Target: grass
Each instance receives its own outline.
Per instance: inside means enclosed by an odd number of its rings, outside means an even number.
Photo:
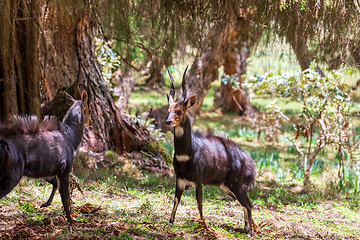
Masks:
[[[47,200],[52,188],[46,184],[34,184],[34,180],[22,179],[21,185],[0,201],[1,206],[7,206],[1,209],[0,220],[7,223],[10,229],[19,221],[23,222],[25,227],[36,231],[38,227],[45,226],[52,222],[51,230],[44,235],[53,239],[70,238],[76,236],[96,236],[100,238],[117,239],[188,239],[203,236],[210,238],[214,236],[199,227],[198,218],[198,212],[193,188],[186,190],[179,206],[174,224],[168,224],[174,193],[174,176],[161,176],[155,173],[141,172],[139,178],[135,181],[124,173],[120,175],[108,170],[103,170],[103,179],[95,178],[84,179],[82,184],[85,197],[75,189],[72,196],[73,202],[73,213],[77,220],[70,232],[62,212],[59,194],[55,196],[53,204],[47,209],[38,208],[40,204]],[[346,199],[333,192],[326,194],[326,189],[317,188],[306,194],[296,194],[291,191],[291,186],[285,187],[273,182],[262,182],[259,176],[257,186],[250,194],[255,206],[253,216],[255,223],[261,226],[256,233],[255,239],[320,238],[320,234],[327,239],[355,238],[359,236],[360,223],[359,218],[359,199],[357,199],[358,206],[352,209],[348,207]],[[242,209],[239,203],[224,194],[217,187],[204,186],[204,212],[207,223],[215,232],[218,239],[245,239],[248,237],[237,230],[243,226]],[[93,206],[101,206],[101,210],[92,214],[81,213],[78,208],[88,202]],[[113,182],[109,181],[114,176],[118,176],[117,181]],[[15,197],[19,201],[12,201]]]
[[[196,205],[195,193],[193,187],[185,191],[178,209],[174,225],[168,223],[173,203],[175,180],[173,175],[152,173],[131,165],[132,159],[121,160],[111,159],[116,167],[110,168],[100,167],[96,169],[88,162],[89,166],[85,168],[83,159],[79,159],[80,154],[75,161],[74,175],[82,187],[84,196],[77,189],[73,189],[72,198],[73,202],[72,213],[77,220],[71,230],[66,223],[59,194],[55,195],[53,204],[47,208],[39,208],[41,204],[46,201],[51,192],[51,186],[37,180],[24,178],[15,189],[0,201],[0,237],[6,237],[6,233],[11,229],[14,237],[24,234],[23,230],[27,229],[29,239],[37,237],[56,239],[72,239],[76,236],[93,237],[104,239],[191,239],[201,237],[223,239],[248,239],[240,230],[244,225],[242,209],[239,203],[223,193],[216,187],[204,186],[204,212],[207,224],[215,233],[203,229],[198,221],[199,215]],[[320,238],[331,239],[357,239],[360,233],[360,197],[345,195],[330,182],[314,186],[308,193],[298,193],[296,181],[279,184],[272,169],[279,157],[273,156],[259,169],[256,186],[249,195],[254,204],[253,218],[258,227],[254,239],[286,239],[290,238],[301,239],[305,238],[314,239]],[[81,207],[87,204],[95,208],[99,206],[101,210],[90,213],[81,213]]]

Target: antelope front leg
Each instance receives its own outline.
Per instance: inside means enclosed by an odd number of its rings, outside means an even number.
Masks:
[[[200,215],[201,220],[204,220],[202,208],[202,185],[201,183],[197,183],[195,186],[196,192],[197,205]]]
[[[60,185],[59,190],[61,198],[65,213],[69,223],[72,224],[72,221],[70,211],[70,205],[69,186],[69,176],[67,175],[60,177]]]
[[[173,209],[171,214],[170,221],[168,222],[172,223],[174,222],[176,211],[179,203],[181,199],[181,197],[184,191],[186,184],[185,180],[177,179],[176,183],[176,187],[174,203]]]
[[[244,228],[244,229],[247,233],[249,229],[248,225],[249,227],[249,221],[248,217],[249,217],[247,209],[244,207],[243,206],[244,218],[245,223]]]

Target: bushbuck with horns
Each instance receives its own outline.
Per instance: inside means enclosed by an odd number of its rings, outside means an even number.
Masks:
[[[251,237],[252,233],[252,214],[251,212],[253,205],[247,194],[248,189],[254,184],[255,178],[255,162],[250,156],[235,143],[226,138],[216,136],[209,132],[205,133],[197,132],[192,131],[192,126],[187,112],[196,102],[196,94],[187,99],[187,95],[185,82],[186,68],[183,75],[182,84],[183,94],[177,102],[174,101],[175,93],[175,89],[174,80],[169,70],[167,69],[172,83],[170,92],[167,96],[169,104],[168,113],[166,124],[173,128],[174,138],[174,150],[173,164],[176,176],[176,187],[174,204],[170,219],[170,223],[174,222],[176,211],[182,195],[187,183],[195,185],[197,204],[201,220],[204,220],[202,209],[202,184],[218,186],[224,192],[235,199],[237,199],[244,208],[245,229]]]
[[[45,178],[45,180],[53,185],[53,190],[47,202],[41,205],[42,208],[50,205],[52,201],[58,185],[58,179],[60,183],[59,190],[64,209],[68,222],[72,222],[70,211],[69,182],[69,175],[73,164],[74,152],[78,147],[82,139],[85,125],[91,123],[88,96],[86,92],[82,90],[81,100],[76,100],[66,93],[66,101],[71,106],[64,117],[62,122],[52,117],[40,122],[36,116],[14,118],[11,124],[7,126],[0,124],[0,199],[10,192],[19,182],[23,176],[34,178]]]

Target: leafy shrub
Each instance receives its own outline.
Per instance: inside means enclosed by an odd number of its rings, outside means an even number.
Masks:
[[[302,72],[292,73],[276,74],[272,72],[259,76],[255,76],[247,75],[248,81],[247,87],[252,88],[256,93],[267,92],[278,97],[292,100],[301,104],[303,110],[294,118],[287,118],[274,101],[269,108],[270,113],[259,121],[255,121],[259,133],[266,130],[271,133],[269,136],[278,134],[280,131],[292,144],[297,153],[301,158],[303,162],[304,178],[304,186],[310,185],[310,174],[321,170],[324,164],[323,160],[316,160],[317,156],[321,153],[325,146],[334,146],[339,149],[341,156],[340,163],[343,164],[345,152],[354,150],[348,145],[349,131],[352,127],[349,111],[352,104],[349,94],[343,90],[347,88],[342,82],[342,78],[346,75],[346,71],[334,71],[332,76],[321,77],[318,73],[313,70],[309,69]],[[282,129],[282,126],[289,122],[292,124],[295,136]]]

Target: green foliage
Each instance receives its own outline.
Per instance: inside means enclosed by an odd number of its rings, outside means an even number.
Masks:
[[[140,207],[140,211],[143,213],[148,214],[152,211],[152,206],[149,200],[150,199],[146,199],[141,205]]]
[[[159,154],[163,157],[166,164],[171,164],[172,160],[171,154],[173,150],[172,143],[173,139],[172,135],[168,132],[169,133],[162,133],[161,129],[157,129],[153,123],[155,119],[149,117],[149,111],[144,111],[142,114],[137,116],[133,115],[127,115],[142,128],[147,130],[152,140],[143,144],[141,149],[157,156]],[[141,94],[142,99],[136,102],[143,101],[145,107],[141,110],[146,110],[150,106],[145,106],[145,102],[150,101],[154,98],[154,99],[159,100],[158,96],[149,97],[149,95]]]
[[[340,190],[349,194],[353,193],[355,195],[359,193],[360,191],[360,166],[354,165],[356,166],[344,166],[344,167],[340,169],[339,168],[341,177],[340,177],[338,185]]]
[[[288,175],[289,169],[283,166],[284,165],[279,162],[279,154],[277,153],[251,153],[252,158],[254,159],[257,165],[259,173],[266,169],[270,169],[276,177],[280,185],[282,185],[287,182],[286,181],[287,175]]]
[[[39,221],[40,222],[44,220],[47,216],[46,214],[37,214],[32,218],[36,221]]]
[[[232,129],[229,130],[229,131],[225,133],[226,136],[230,138],[239,137],[246,139],[246,141],[252,141],[257,138],[255,137],[257,136],[255,131],[246,127],[242,127],[244,128]]]
[[[247,86],[253,88],[256,93],[267,92],[281,98],[287,98],[302,105],[302,110],[296,117],[291,119],[283,114],[280,107],[274,102],[267,106],[270,111],[266,116],[256,123],[259,132],[268,130],[273,133],[276,129],[282,130],[285,137],[289,139],[304,162],[304,184],[309,184],[309,175],[317,169],[322,169],[319,166],[312,168],[313,163],[323,165],[321,160],[317,161],[316,158],[321,151],[325,146],[332,145],[342,148],[347,142],[343,139],[347,137],[350,123],[349,111],[352,103],[348,93],[343,90],[347,89],[346,85],[342,84],[342,78],[346,75],[347,71],[334,71],[332,76],[322,77],[313,70],[309,69],[302,72],[292,73],[286,73],[281,75],[270,72],[260,76],[253,76],[247,75],[249,82]],[[291,135],[288,131],[283,131],[282,126],[289,120],[292,124],[295,135]]]
[[[236,73],[232,75],[224,74],[221,80],[223,84],[224,83],[226,85],[230,83],[233,87],[237,88],[239,87],[238,83],[239,85],[238,79],[239,81],[238,74]]]
[[[124,232],[121,232],[117,238],[117,239],[122,240],[130,240],[134,239],[128,232],[122,231]]]
[[[109,150],[105,152],[104,156],[108,158],[110,158],[114,163],[118,158],[118,156],[116,152]]]
[[[145,151],[155,154],[156,157],[159,153],[162,156],[166,164],[171,164],[172,162],[172,158],[169,152],[162,144],[157,141],[150,141],[148,142],[142,146],[142,149]]]
[[[113,45],[113,41],[104,42],[106,41],[97,37],[95,42],[96,46],[95,50],[97,57],[98,60],[102,67],[102,74],[105,80],[109,86],[110,87],[110,91],[113,91],[113,85],[110,81],[114,74],[121,65],[121,58],[113,48],[112,45]]]
[[[133,116],[132,117],[137,123],[145,128],[149,131],[152,140],[148,141],[147,143],[143,144],[142,149],[148,152],[152,153],[156,155],[160,154],[164,159],[167,165],[168,164],[172,163],[172,158],[170,154],[171,152],[172,147],[171,145],[172,139],[171,135],[167,133],[163,133],[160,129],[155,128],[155,125],[151,123],[154,119],[148,119],[144,120],[141,116],[137,117]]]
[[[26,203],[19,203],[19,210],[26,212],[32,213],[37,212],[37,210],[32,203],[28,202],[24,202]]]
[[[275,165],[279,165],[278,161],[279,159],[279,154],[277,153],[264,153],[258,152],[260,153],[251,153],[251,157],[256,161],[258,169],[260,171],[268,167],[272,167],[271,168],[275,167]]]

